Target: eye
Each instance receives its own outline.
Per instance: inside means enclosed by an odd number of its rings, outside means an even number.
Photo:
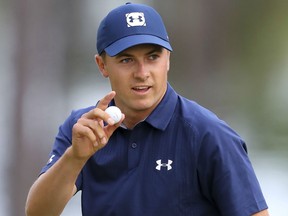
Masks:
[[[149,57],[149,60],[155,60],[159,58],[159,55],[155,54],[151,54],[153,55],[149,55],[148,59]]]
[[[120,62],[126,64],[131,62],[134,60],[131,58],[124,58],[120,60]]]

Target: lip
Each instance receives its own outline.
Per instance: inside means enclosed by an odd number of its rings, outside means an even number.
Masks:
[[[138,94],[146,94],[150,90],[152,86],[148,86],[144,85],[146,86],[136,86],[132,87],[133,92],[137,93]]]

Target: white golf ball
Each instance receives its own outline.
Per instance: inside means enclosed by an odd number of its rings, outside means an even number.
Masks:
[[[118,107],[114,106],[111,106],[109,107],[104,111],[109,114],[112,119],[114,120],[115,124],[119,122],[120,121],[122,117],[122,113],[120,109]]]

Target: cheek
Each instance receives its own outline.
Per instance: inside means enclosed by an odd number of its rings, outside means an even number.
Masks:
[[[128,82],[128,77],[123,75],[120,75],[122,74],[118,72],[115,74],[109,74],[109,77],[108,77],[110,81],[110,83],[112,87],[113,88],[115,89],[113,90],[121,90],[121,88],[127,84],[124,84]]]
[[[160,69],[158,73],[156,73],[157,78],[159,79],[163,79],[163,81],[166,81],[167,79],[169,67],[169,64],[163,64],[161,67],[161,71]]]

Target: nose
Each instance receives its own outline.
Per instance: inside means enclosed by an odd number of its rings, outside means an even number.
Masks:
[[[139,62],[141,61],[137,62],[137,67],[135,68],[134,77],[134,78],[138,79],[145,80],[148,78],[150,73],[149,74],[149,69],[148,65],[146,65],[144,61],[142,62],[143,61]]]

